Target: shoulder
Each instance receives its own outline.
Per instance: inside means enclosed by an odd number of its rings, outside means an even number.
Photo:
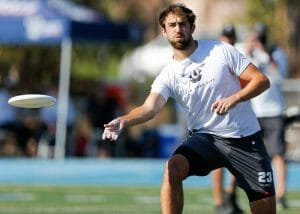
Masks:
[[[170,74],[174,73],[172,71],[172,62],[170,62],[166,64],[158,74],[155,78],[155,80],[164,81],[162,82],[168,81],[169,77],[170,79]]]
[[[160,76],[160,74],[164,74],[168,73],[172,70],[173,64],[172,60],[170,60],[161,70],[159,74]]]
[[[223,51],[221,51],[222,49],[223,44],[219,41],[215,40],[201,39],[203,40],[198,40],[198,47],[194,55],[200,56],[200,58],[209,57],[215,57],[216,55],[218,58]]]
[[[201,39],[202,40],[198,40],[198,48],[213,48],[218,47],[223,45],[223,42],[217,40]]]
[[[206,40],[198,40],[198,48],[202,50],[210,51],[213,50],[225,52],[227,51],[231,52],[232,51],[236,51],[236,48],[228,43],[217,40],[210,40],[204,39]]]

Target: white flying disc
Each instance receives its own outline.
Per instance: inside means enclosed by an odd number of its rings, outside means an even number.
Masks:
[[[56,99],[53,97],[48,95],[38,94],[24,94],[26,95],[21,95],[15,96],[9,99],[8,102],[11,105],[16,107],[27,108],[38,108],[47,107],[55,104],[56,103]]]

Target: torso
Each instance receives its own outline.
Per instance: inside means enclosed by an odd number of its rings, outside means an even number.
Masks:
[[[152,91],[156,91],[162,94],[165,98],[172,97],[177,101],[186,113],[187,117],[187,122],[189,130],[196,129],[201,132],[210,133],[227,137],[235,137],[246,136],[254,133],[260,129],[256,121],[256,119],[248,101],[239,104],[228,112],[225,116],[221,116],[214,113],[210,109],[213,102],[222,97],[228,97],[240,89],[238,77],[240,73],[244,70],[249,63],[246,59],[241,56],[239,62],[235,62],[235,60],[230,61],[233,56],[239,54],[231,50],[228,45],[213,41],[199,41],[199,45],[192,55],[184,60],[180,61],[173,60],[167,65],[156,79],[152,87]],[[253,120],[253,125],[250,126],[246,120]],[[161,86],[165,89],[160,90]],[[246,114],[249,116],[244,116]]]

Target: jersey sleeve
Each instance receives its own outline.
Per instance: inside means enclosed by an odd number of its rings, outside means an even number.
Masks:
[[[160,73],[155,79],[152,84],[151,89],[151,93],[158,93],[163,96],[163,98],[167,101],[168,99],[171,95],[170,90],[168,86],[168,74],[166,69],[163,69]]]
[[[246,68],[250,63],[250,61],[241,53],[234,47],[228,44],[225,44],[223,53],[224,51],[225,58],[233,72],[238,76],[242,75],[241,74]]]

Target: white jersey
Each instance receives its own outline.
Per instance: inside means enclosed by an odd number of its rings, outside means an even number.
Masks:
[[[230,96],[241,89],[238,76],[242,73],[249,64],[249,60],[237,51],[234,47],[222,42],[206,40],[199,40],[198,47],[191,56],[186,59],[181,61],[171,60],[164,68],[153,82],[151,92],[160,93],[166,101],[170,97],[174,99],[183,108],[186,113],[187,119],[187,126],[189,130],[196,130],[199,132],[213,134],[224,137],[242,137],[251,135],[260,130],[258,122],[252,109],[249,101],[241,102],[237,104],[234,108],[230,109],[226,115],[219,115],[211,111],[212,104],[218,99]]]

